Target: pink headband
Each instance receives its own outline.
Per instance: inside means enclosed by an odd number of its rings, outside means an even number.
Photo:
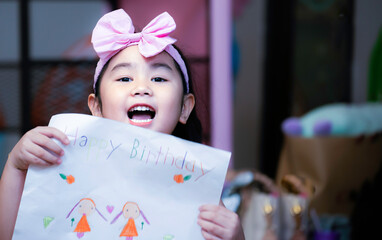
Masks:
[[[187,87],[187,92],[189,92],[189,83],[186,65],[178,51],[171,45],[177,41],[168,35],[177,27],[173,18],[166,12],[162,13],[154,19],[139,33],[134,33],[134,27],[131,19],[127,13],[122,9],[118,9],[104,15],[97,23],[93,31],[92,40],[93,46],[99,58],[95,72],[93,88],[95,89],[97,79],[103,67],[112,57],[125,48],[132,45],[138,45],[139,51],[146,58],[154,56],[165,50],[177,63],[179,65],[185,79]]]

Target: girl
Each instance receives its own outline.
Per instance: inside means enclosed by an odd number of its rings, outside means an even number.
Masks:
[[[77,224],[75,228],[74,232],[76,232],[78,238],[82,238],[86,232],[90,232],[91,230],[87,218],[95,211],[107,222],[106,218],[104,217],[96,207],[96,205],[94,201],[90,198],[83,198],[74,206],[68,214],[66,218],[69,218],[71,214],[77,206],[78,210],[78,214],[82,215],[81,218]]]
[[[133,236],[134,237],[138,236],[138,234],[135,223],[135,219],[142,215],[143,218],[147,224],[151,224],[149,222],[138,205],[134,202],[126,202],[121,212],[115,217],[111,223],[112,224],[117,221],[119,217],[123,214],[123,215],[128,221],[120,234],[120,237],[126,237],[126,240],[133,240]]]
[[[163,13],[150,22],[141,33],[135,33],[130,17],[121,9],[107,14],[100,19],[93,32],[92,41],[95,50],[100,58],[96,68],[94,80],[94,92],[88,96],[88,104],[92,115],[111,119],[188,139],[194,141],[200,141],[200,124],[197,119],[194,111],[195,99],[192,90],[191,80],[184,59],[177,49],[173,44],[176,40],[168,36],[175,28],[175,22],[168,13]],[[0,184],[0,231],[5,239],[10,239],[12,234],[22,193],[27,169],[30,164],[36,164],[44,166],[61,163],[60,157],[65,153],[52,139],[56,139],[65,145],[70,144],[67,136],[59,130],[48,127],[38,127],[26,133],[16,145],[9,155]],[[211,205],[204,205],[199,208],[200,212],[197,222],[201,227],[202,235],[207,239],[244,239],[243,231],[237,214],[225,208],[221,202],[219,206]]]

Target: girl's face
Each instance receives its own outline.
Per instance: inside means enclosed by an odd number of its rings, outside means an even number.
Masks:
[[[126,203],[126,204],[123,209],[123,213],[124,217],[128,219],[132,218],[135,219],[140,215],[140,211],[138,207],[135,203]]]
[[[180,73],[177,69],[174,61],[171,56],[164,52],[150,58],[145,58],[138,52],[138,46],[134,45],[126,48],[120,52],[110,60],[109,64],[103,75],[100,85],[99,97],[101,98],[102,106],[94,94],[90,94],[88,101],[89,107],[93,115],[107,118],[146,128],[164,133],[171,134],[178,122],[185,124],[193,108],[195,102],[193,94],[183,94],[183,85]]]
[[[92,214],[95,210],[95,206],[94,205],[90,200],[86,199],[83,200],[82,199],[78,206],[78,211],[80,214],[84,214],[88,216]]]

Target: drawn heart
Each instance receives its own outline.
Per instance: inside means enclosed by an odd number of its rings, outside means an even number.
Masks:
[[[106,208],[109,213],[111,214],[113,212],[114,208],[114,206],[112,206],[108,205]]]

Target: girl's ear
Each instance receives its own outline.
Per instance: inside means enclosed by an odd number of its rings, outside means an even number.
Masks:
[[[101,107],[99,102],[97,98],[96,98],[94,93],[90,93],[88,97],[88,106],[93,116],[102,117]]]
[[[186,124],[187,121],[195,105],[195,98],[193,94],[189,93],[184,96],[182,108],[179,120],[180,123],[185,124]]]

